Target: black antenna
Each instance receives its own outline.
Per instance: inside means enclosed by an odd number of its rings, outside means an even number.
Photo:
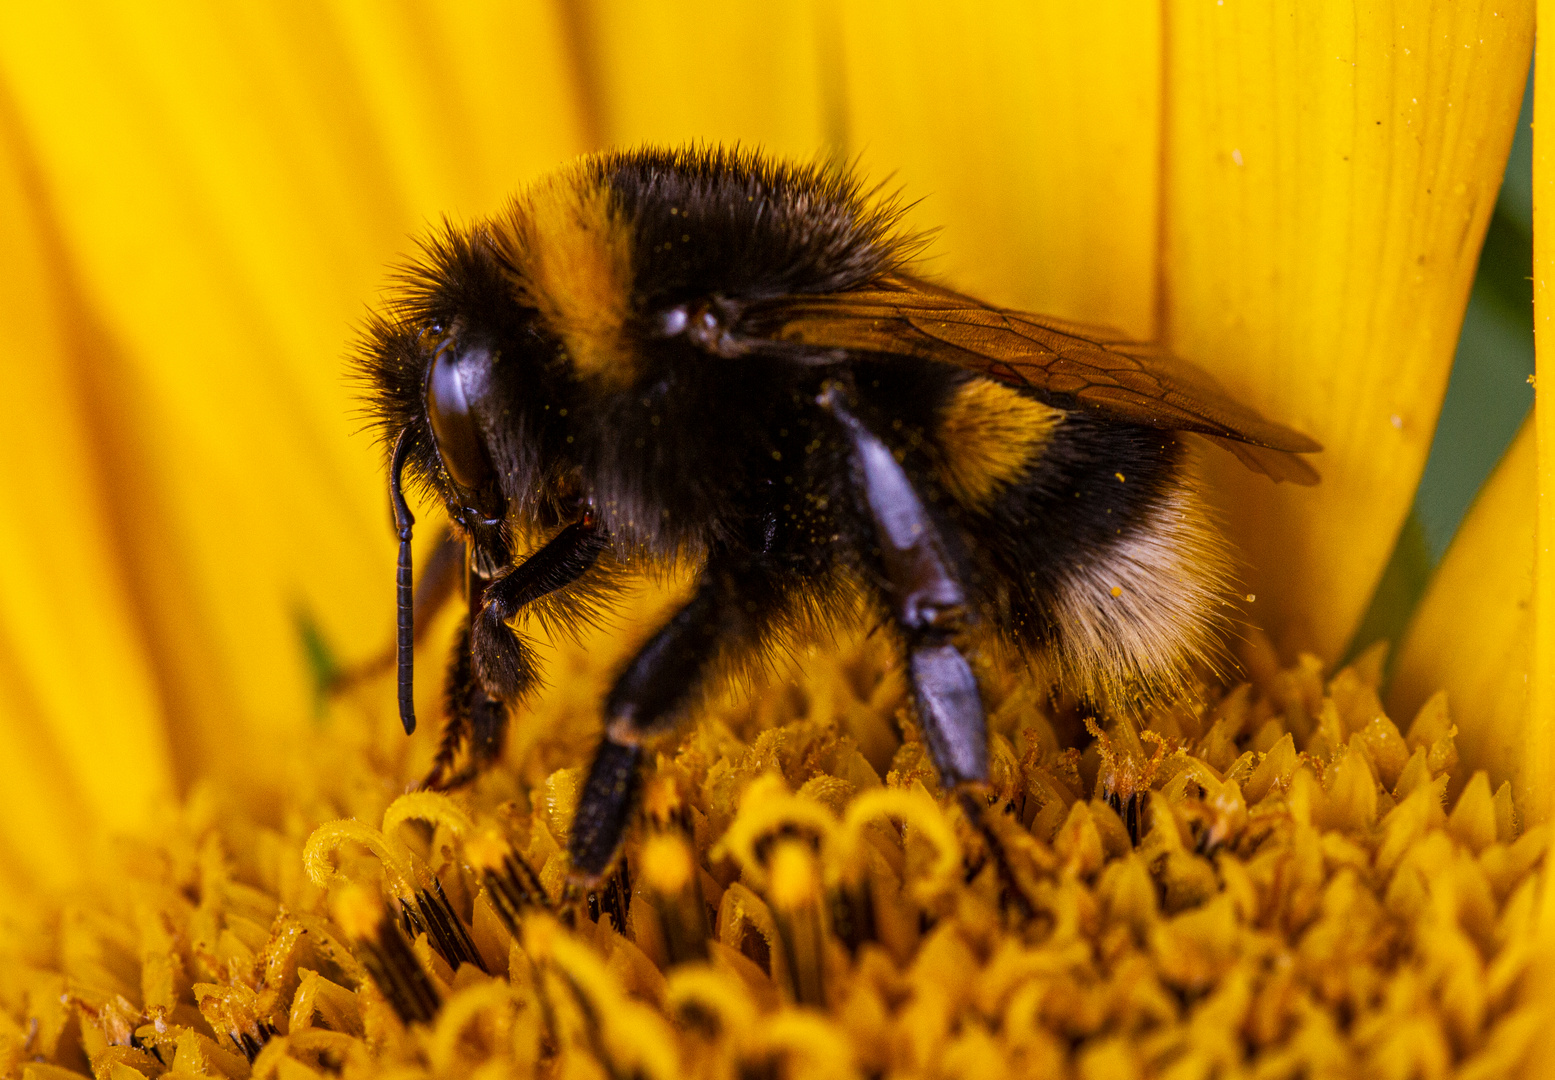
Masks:
[[[390,494],[395,526],[400,541],[396,577],[398,702],[400,718],[407,734],[413,733],[416,726],[413,689],[414,667],[414,603],[412,550],[411,543],[414,519],[401,489],[401,476],[411,443],[411,429],[407,426],[401,433],[396,443],[391,465]]]

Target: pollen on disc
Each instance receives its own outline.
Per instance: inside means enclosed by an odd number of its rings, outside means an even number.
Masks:
[[[496,869],[501,867],[509,851],[508,843],[498,834],[493,831],[483,831],[464,840],[464,851],[471,864],[483,869]]]
[[[1121,596],[1123,591],[1122,586],[1115,585],[1111,588],[1110,592],[1113,597],[1117,598]]]
[[[807,849],[799,842],[790,840],[780,844],[772,855],[770,873],[771,882],[770,899],[781,910],[793,910],[809,902],[814,895],[819,884],[813,859]]]
[[[639,861],[640,870],[646,883],[656,891],[665,894],[677,893],[690,881],[695,869],[691,854],[684,840],[672,834],[655,834],[644,843]]]
[[[352,884],[339,889],[332,900],[331,909],[335,921],[351,940],[375,940],[384,914],[383,904],[374,891],[362,885]]]

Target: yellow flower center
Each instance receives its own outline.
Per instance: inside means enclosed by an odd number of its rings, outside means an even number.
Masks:
[[[387,687],[336,706],[329,726],[302,746],[281,806],[243,806],[201,787],[156,839],[126,844],[95,888],[0,936],[0,1067],[36,1080],[193,1074],[300,1079],[320,1073],[692,1077],[976,1074],[1105,1076],[1506,1075],[1531,1047],[1541,1015],[1525,990],[1547,828],[1521,830],[1508,787],[1456,774],[1455,726],[1437,697],[1401,732],[1377,701],[1377,653],[1323,681],[1316,660],[1282,670],[1262,658],[1258,683],[1157,708],[1143,732],[1124,717],[1095,717],[991,667],[979,672],[989,697],[991,782],[972,798],[945,796],[913,731],[904,683],[883,642],[865,637],[808,654],[802,680],[713,705],[699,723],[660,747],[621,865],[591,893],[569,884],[565,851],[579,773],[597,729],[579,718],[612,664],[580,647],[571,669],[579,685],[537,704],[504,765],[457,795],[395,794],[421,766],[395,737]]]

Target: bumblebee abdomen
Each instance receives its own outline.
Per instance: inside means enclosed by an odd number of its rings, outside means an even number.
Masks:
[[[1187,446],[1174,433],[1053,408],[1018,390],[983,379],[971,379],[945,394],[930,430],[939,455],[936,471],[948,512],[958,520],[972,580],[987,618],[1022,652],[1046,662],[1059,682],[1116,706],[1178,683],[1189,665],[1213,653],[1230,574],[1229,558],[1200,495]]]

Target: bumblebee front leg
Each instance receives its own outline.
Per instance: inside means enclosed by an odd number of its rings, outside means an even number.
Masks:
[[[782,593],[766,559],[759,557],[715,555],[710,556],[694,595],[636,655],[615,684],[605,703],[606,734],[598,749],[577,808],[569,845],[574,872],[592,882],[604,873],[618,849],[635,801],[643,739],[669,728],[698,689],[711,658],[719,652],[756,645],[782,601]]]
[[[607,543],[590,512],[579,521],[565,527],[525,561],[493,579],[483,579],[472,570],[469,575],[470,616],[455,643],[445,688],[446,723],[441,746],[423,787],[446,790],[469,782],[501,754],[506,729],[508,704],[519,703],[536,682],[531,649],[508,623],[524,606],[579,579],[594,564]],[[462,769],[451,773],[453,763],[467,742],[471,759]]]
[[[944,541],[912,483],[890,449],[846,408],[839,390],[833,385],[823,393],[819,402],[835,416],[851,441],[855,478],[879,545],[879,563],[893,620],[905,640],[919,720],[932,757],[947,789],[987,779],[986,721],[979,689],[970,667],[954,640],[967,621],[967,595],[955,573]]]
[[[432,790],[452,790],[473,781],[484,765],[500,755],[507,719],[505,704],[488,693],[476,678],[472,658],[470,627],[474,616],[462,624],[454,641],[444,685],[444,726],[437,754],[429,771],[419,786]],[[455,772],[454,764],[467,744],[470,751],[469,760]],[[521,643],[517,646],[527,656],[527,650]]]

